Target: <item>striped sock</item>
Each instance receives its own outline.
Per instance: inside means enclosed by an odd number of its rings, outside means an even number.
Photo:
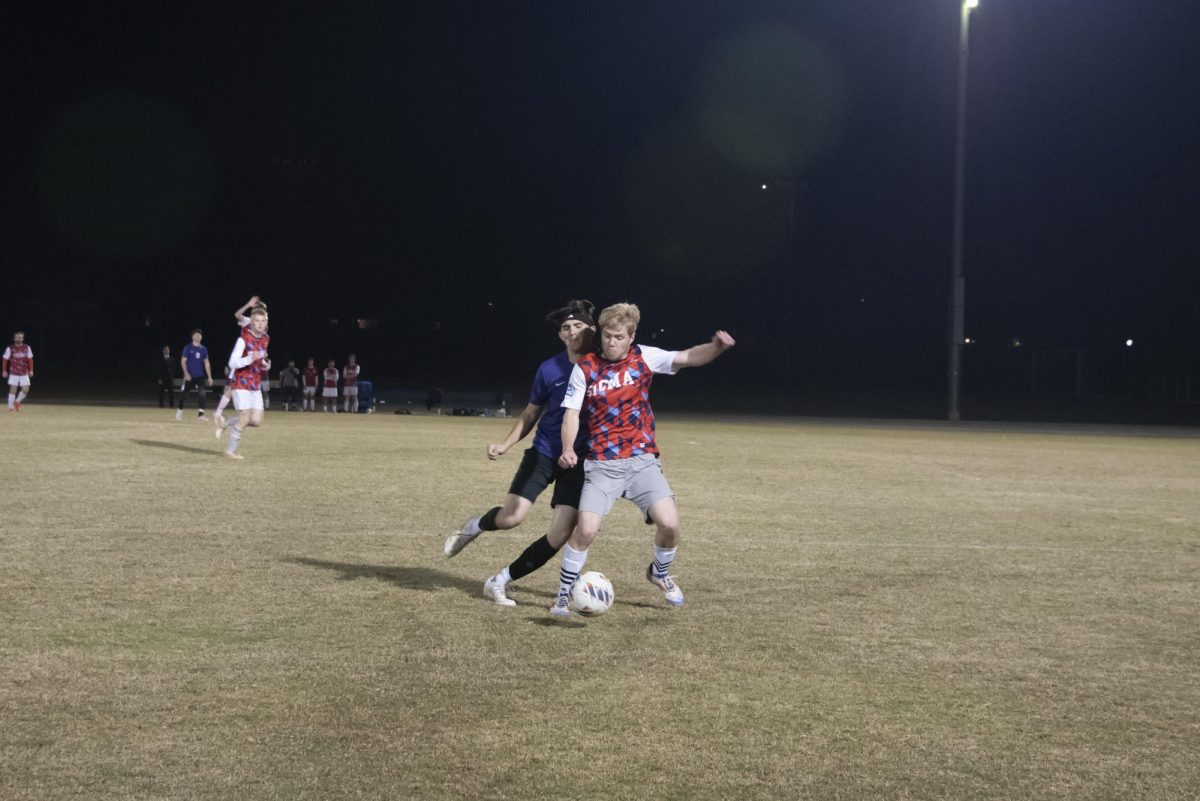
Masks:
[[[669,569],[676,555],[677,548],[672,548],[668,549],[655,546],[654,550],[655,554],[652,569],[652,574],[659,579],[664,578],[668,575]]]
[[[586,549],[579,551],[568,544],[563,546],[560,570],[559,597],[564,596],[568,594],[571,587],[577,579],[586,561],[588,552]]]

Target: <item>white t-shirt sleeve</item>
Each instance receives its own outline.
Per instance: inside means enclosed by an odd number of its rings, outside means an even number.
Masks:
[[[227,364],[230,369],[239,369],[249,364],[253,359],[253,355],[245,356],[245,341],[239,337],[236,341]]]
[[[574,365],[568,381],[568,385],[561,406],[568,409],[580,410],[582,408],[586,387],[585,375],[579,365]]]
[[[660,374],[675,375],[678,371],[673,363],[678,351],[668,351],[651,346],[640,346],[641,354],[653,373]]]
[[[11,347],[6,347],[3,354],[3,359],[11,359]]]
[[[243,315],[238,318],[238,323],[239,327],[244,328],[248,326],[251,322],[251,318]]]

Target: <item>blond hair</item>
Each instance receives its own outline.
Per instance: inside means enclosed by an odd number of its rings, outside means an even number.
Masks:
[[[635,304],[627,303],[618,303],[610,306],[601,311],[598,320],[598,327],[602,330],[624,325],[628,334],[633,335],[640,320],[640,310]]]

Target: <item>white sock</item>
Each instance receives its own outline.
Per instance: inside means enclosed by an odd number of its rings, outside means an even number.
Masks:
[[[8,409],[14,409],[15,396],[14,394],[8,394]]]
[[[28,393],[26,390],[21,390],[16,398],[17,402],[22,402],[26,397]]]
[[[586,561],[588,553],[587,549],[580,551],[567,544],[563,546],[560,572],[559,597],[567,595],[571,586],[579,576]]]
[[[499,573],[495,577],[501,585],[505,585],[511,581],[511,575],[508,565]]]
[[[243,431],[244,430],[235,423],[229,436],[229,443],[227,449],[227,453],[235,453],[239,443]]]
[[[673,548],[667,549],[656,546],[654,550],[654,562],[652,568],[652,574],[659,578],[663,578],[667,576],[671,565],[676,555],[677,548]]]

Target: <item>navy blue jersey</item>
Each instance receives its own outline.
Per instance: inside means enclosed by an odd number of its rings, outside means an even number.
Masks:
[[[556,460],[561,454],[561,425],[564,411],[562,403],[573,366],[565,351],[543,362],[538,369],[530,392],[528,403],[542,408],[543,412],[537,424],[533,446],[539,453]],[[581,426],[575,449],[580,449],[586,433]]]
[[[192,378],[205,378],[206,374],[204,366],[204,362],[208,359],[208,352],[206,346],[189,343],[183,348],[182,355],[186,360],[187,374]]]

